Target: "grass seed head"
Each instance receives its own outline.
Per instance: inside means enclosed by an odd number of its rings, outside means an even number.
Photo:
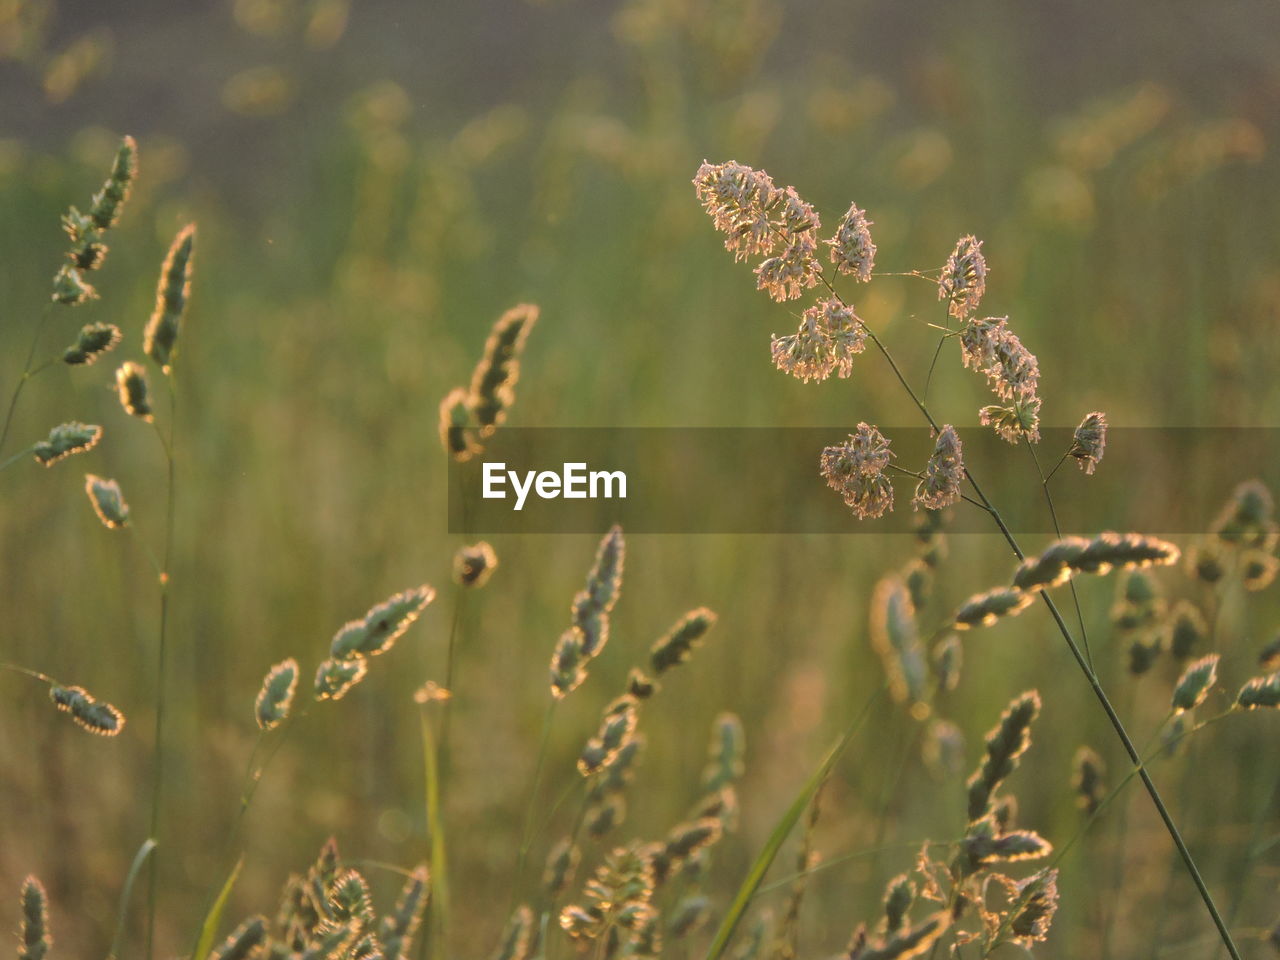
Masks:
[[[944,425],[938,435],[934,450],[926,464],[923,478],[917,485],[913,498],[913,509],[941,510],[959,501],[961,494],[960,487],[965,477],[965,472],[961,442],[953,426]]]
[[[99,297],[97,290],[83,278],[81,271],[71,264],[63,264],[53,278],[51,298],[53,302],[68,306],[76,306]]]
[[[179,231],[172,243],[162,267],[156,295],[156,304],[144,332],[144,352],[168,374],[171,360],[190,293],[196,225],[188,224]]]
[[[981,248],[983,243],[970,234],[960,238],[942,269],[937,298],[948,303],[948,314],[957,319],[963,319],[976,310],[984,295],[988,270]]]
[[[257,952],[267,938],[267,920],[260,915],[244,920],[210,955],[210,960],[246,960]]]
[[[520,304],[507,311],[495,324],[486,343],[483,357],[474,370],[466,403],[482,438],[490,436],[505,419],[507,411],[515,401],[514,389],[519,379],[521,356],[528,336],[539,316],[539,308],[530,304]]]
[[[106,230],[114,226],[118,220],[122,206],[126,202],[137,175],[137,145],[133,137],[125,135],[118,149],[108,178],[99,192],[92,197],[89,215],[97,229]]]
[[[981,820],[991,809],[993,794],[1003,782],[1017,767],[1023,754],[1031,743],[1030,727],[1040,713],[1041,702],[1037,691],[1028,691],[1013,700],[1005,710],[996,726],[987,734],[985,742],[985,756],[979,767],[967,782],[968,798],[968,817],[971,823]]]
[[[881,660],[889,680],[891,694],[897,702],[922,703],[926,697],[928,670],[924,652],[919,637],[914,608],[905,585],[894,575],[881,580],[874,590],[870,610],[870,631],[871,643]]]
[[[650,650],[650,665],[655,674],[660,675],[672,668],[685,662],[717,620],[717,614],[706,608],[698,608],[686,614],[662,637],[655,641]]]
[[[272,667],[265,677],[261,688],[255,702],[255,716],[259,728],[265,731],[277,727],[288,717],[295,694],[299,673],[298,663],[295,659],[289,658]]]
[[[557,699],[562,699],[578,687],[587,677],[586,664],[588,660],[583,651],[583,633],[576,628],[571,627],[560,636],[553,653],[550,671],[550,680],[552,695]]]
[[[905,926],[908,920],[908,913],[915,899],[917,889],[906,874],[901,874],[889,881],[883,900],[886,931],[890,933],[896,932]]]
[[[1105,764],[1099,755],[1089,747],[1083,745],[1077,749],[1073,759],[1073,775],[1072,780],[1077,803],[1087,816],[1092,816],[1098,809],[1105,794]]]
[[[843,379],[851,376],[854,356],[864,352],[867,336],[865,325],[852,309],[836,297],[829,297],[804,310],[796,334],[780,337],[774,336],[771,343],[771,354],[775,367],[805,382],[826,380],[833,372]]]
[[[1189,711],[1200,705],[1205,699],[1217,680],[1217,668],[1220,657],[1216,654],[1211,654],[1196,661],[1187,667],[1176,684],[1172,697],[1171,705],[1174,712],[1178,714]]]
[[[316,672],[314,683],[315,696],[317,700],[339,700],[344,696],[368,674],[368,660],[363,658],[354,659],[328,659],[322,662]]]
[[[38,442],[33,448],[33,454],[38,463],[48,467],[69,456],[90,450],[98,443],[102,434],[102,427],[71,421],[54,427],[46,440]]]
[[[92,474],[86,474],[85,490],[92,506],[102,523],[109,529],[119,529],[127,525],[129,517],[129,508],[116,481],[112,479],[105,479]]]
[[[893,455],[889,449],[889,442],[878,429],[864,422],[858,424],[857,430],[844,443],[824,448],[820,460],[820,472],[830,488],[836,491],[859,519],[876,519],[893,509],[894,495],[892,483],[884,472]]]
[[[145,370],[141,365],[131,361],[127,361],[117,369],[116,378],[117,390],[121,405],[127,413],[148,422],[154,418],[150,401],[148,381]]]
[[[65,350],[62,360],[69,365],[92,365],[101,355],[114,349],[121,342],[122,334],[118,327],[108,323],[94,323],[83,326],[76,342]]]
[[[1028,950],[1033,943],[1045,941],[1059,904],[1059,895],[1057,885],[1058,869],[1050,868],[1036,873],[1017,884],[1014,893],[1014,902],[1018,905],[1009,923],[1009,928],[1014,935],[1015,942]]]
[[[439,433],[443,449],[455,462],[466,462],[483,450],[483,446],[478,442],[467,402],[468,392],[461,388],[455,388],[442,399],[439,410]]]
[[[425,865],[418,865],[406,881],[392,912],[383,917],[379,934],[386,960],[405,960],[409,955],[413,940],[425,912],[430,894],[429,874]]]
[[[48,899],[44,886],[36,876],[28,875],[23,882],[20,894],[21,917],[18,938],[17,960],[45,960],[52,943],[48,913]]]
[[[853,276],[857,281],[867,282],[871,279],[877,248],[872,239],[869,227],[874,223],[866,218],[866,213],[853,202],[837,227],[835,235],[825,242],[831,247],[830,258],[839,274]]]
[[[678,939],[691,935],[707,924],[711,915],[711,905],[707,897],[699,894],[692,894],[683,898],[675,905],[667,930],[670,937]]]
[[[1205,642],[1208,636],[1208,625],[1199,609],[1186,600],[1179,600],[1172,609],[1166,628],[1168,648],[1174,657],[1180,660],[1186,659]]]
[[[491,545],[485,541],[481,541],[476,544],[460,548],[455,555],[453,563],[453,573],[455,582],[466,587],[480,588],[485,585],[498,565],[498,559]]]
[[[1280,707],[1280,671],[1265,676],[1251,679],[1241,688],[1236,697],[1236,705],[1241,708],[1246,709],[1271,708]]]
[[[554,900],[566,891],[573,880],[581,859],[581,853],[573,838],[566,836],[553,846],[547,858],[542,877],[543,891],[548,899]]]
[[[1080,467],[1087,475],[1092,475],[1104,456],[1108,424],[1105,413],[1098,411],[1087,414],[1074,431],[1072,444],[1068,452],[1077,462]]]
[[[505,928],[501,943],[492,956],[492,960],[527,960],[531,955],[534,943],[535,926],[533,911],[526,905],[522,904],[516,907]]]
[[[977,626],[990,626],[1003,618],[1017,615],[1031,603],[1035,595],[1011,588],[997,588],[988,592],[972,596],[961,605],[954,618],[954,628],[962,631]]]

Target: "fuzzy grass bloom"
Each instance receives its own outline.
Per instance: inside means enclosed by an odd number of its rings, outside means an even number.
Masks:
[[[108,178],[100,191],[93,196],[89,212],[90,217],[97,228],[104,231],[110,228],[118,221],[121,208],[127,199],[137,175],[137,144],[132,136],[124,136],[118,149]]]
[[[19,927],[17,956],[18,960],[44,960],[52,944],[48,914],[48,899],[44,886],[35,875],[28,875],[23,882],[20,893],[21,918]]]
[[[258,915],[245,920],[217,947],[210,954],[210,960],[246,960],[255,954],[267,938],[267,922],[265,917]]]
[[[1009,923],[1009,927],[1014,936],[1014,942],[1029,951],[1032,944],[1046,940],[1059,904],[1059,895],[1057,885],[1058,869],[1052,868],[1037,873],[1017,883],[1012,892],[1014,901],[1018,906]]]
[[[979,421],[981,425],[992,427],[999,437],[1012,444],[1017,444],[1024,438],[1032,443],[1038,443],[1040,439],[1039,429],[1041,400],[1037,397],[1033,397],[1028,400],[1016,400],[1008,405],[986,405],[979,409]]]
[[[335,659],[331,658],[322,662],[317,669],[314,681],[315,696],[317,700],[338,700],[345,696],[354,686],[364,679],[368,671],[368,660],[363,658],[353,659]]]
[[[976,310],[985,292],[987,265],[981,249],[983,243],[970,234],[960,238],[943,267],[939,284],[938,299],[947,302],[950,316],[962,320]]]
[[[693,181],[698,198],[717,229],[727,235],[725,246],[740,260],[761,256],[765,258],[756,266],[757,289],[764,291],[777,301],[792,300],[817,284],[822,271],[817,259],[817,233],[821,227],[819,215],[791,186],[780,190],[766,173],[732,161],[722,164],[702,163]]]
[[[173,240],[163,264],[157,289],[155,308],[144,330],[144,352],[167,374],[170,370],[171,357],[177,341],[180,326],[190,294],[196,226],[193,222],[182,228]]]
[[[1105,784],[1105,764],[1099,755],[1089,747],[1081,745],[1076,752],[1073,759],[1073,773],[1072,782],[1076,797],[1077,804],[1087,816],[1092,816],[1099,808],[1106,793]]]
[[[961,495],[960,486],[965,477],[962,449],[962,445],[953,426],[944,425],[938,435],[933,452],[926,465],[923,478],[917,485],[913,499],[913,508],[918,509],[940,510],[958,501]]]
[[[834,237],[826,242],[831,248],[830,253],[831,260],[840,275],[853,275],[859,282],[868,282],[871,278],[877,248],[872,239],[869,227],[874,223],[866,219],[866,213],[853,202],[839,224]]]
[[[255,717],[260,730],[267,731],[273,729],[281,724],[289,715],[296,690],[299,673],[298,663],[295,659],[289,658],[272,667],[266,676],[255,702]]]
[[[86,281],[78,268],[69,264],[64,264],[54,276],[51,298],[55,303],[68,306],[76,306],[99,297],[96,289]]]
[[[1017,767],[1023,754],[1031,744],[1030,727],[1040,713],[1041,702],[1037,691],[1028,691],[1013,700],[1005,710],[996,726],[987,735],[985,743],[986,753],[983,762],[967,782],[968,800],[968,818],[971,823],[979,822],[991,809],[993,794],[1003,782]]]
[[[95,425],[89,425],[72,421],[54,427],[46,440],[41,441],[34,445],[32,452],[37,461],[47,468],[69,456],[90,450],[98,443],[102,435],[102,427]]]
[[[687,613],[662,637],[655,641],[650,650],[650,664],[654,673],[659,675],[688,660],[694,648],[698,646],[707,632],[713,627],[717,619],[717,614],[706,608],[698,608]]]
[[[1080,467],[1087,475],[1092,475],[1104,456],[1108,425],[1105,413],[1099,411],[1088,414],[1075,429],[1072,444],[1068,452],[1078,463]]]
[[[114,324],[104,323],[94,323],[83,326],[76,342],[65,350],[62,360],[69,365],[92,365],[101,355],[114,349],[122,339],[121,331]]]
[[[456,462],[466,462],[484,449],[475,438],[475,429],[471,426],[467,391],[462,388],[455,388],[442,399],[439,410],[439,433],[442,446],[447,454]]]
[[[571,627],[561,635],[553,651],[550,670],[550,682],[552,694],[555,699],[562,699],[583,683],[587,676],[586,666],[590,658],[585,655],[582,642],[583,636],[580,630]]]
[[[1263,677],[1257,677],[1250,680],[1239,690],[1235,702],[1238,707],[1245,709],[1274,708],[1280,707],[1280,670]]]
[[[485,585],[498,565],[498,559],[491,545],[485,541],[481,541],[476,544],[460,548],[455,554],[453,564],[453,574],[455,582],[464,587],[479,588]]]
[[[954,627],[958,630],[966,630],[976,626],[989,626],[1006,617],[1017,615],[1033,601],[1033,594],[1010,588],[997,588],[997,589],[970,597],[960,608],[954,616]]]
[[[118,483],[112,479],[105,479],[92,474],[86,474],[86,493],[95,512],[103,524],[109,529],[119,529],[127,525],[129,516],[129,507],[124,499]]]
[[[423,585],[396,594],[370,609],[362,619],[350,621],[339,629],[330,644],[330,657],[339,660],[348,660],[377,656],[388,651],[434,599],[436,591],[428,585]]]
[[[418,865],[406,880],[393,910],[382,918],[379,930],[379,939],[383,947],[383,955],[390,960],[402,960],[409,956],[411,945],[426,909],[430,894],[430,885],[428,871],[425,865]]]
[[[539,308],[531,304],[519,304],[506,312],[495,324],[486,342],[483,357],[474,370],[466,402],[467,408],[478,427],[480,438],[490,437],[505,419],[507,410],[514,404],[515,396],[514,390],[520,375],[520,359],[528,337],[539,316]]]
[[[148,422],[153,421],[153,413],[150,401],[148,382],[145,369],[139,364],[132,361],[127,361],[117,369],[116,377],[117,391],[121,405],[127,413]]]
[[[1167,645],[1172,655],[1179,660],[1187,659],[1209,636],[1208,624],[1200,610],[1186,600],[1180,600],[1171,611],[1166,629]]]
[[[889,441],[874,427],[862,422],[844,443],[824,448],[820,461],[820,471],[829,487],[841,495],[845,503],[859,519],[875,519],[892,510],[894,498],[892,483],[884,472],[893,455],[889,449]]]
[[[597,734],[589,740],[578,759],[577,768],[582,776],[590,777],[615,760],[634,734],[639,718],[638,701],[629,695],[624,695],[605,708]]]
[[[773,336],[771,347],[772,359],[777,368],[805,382],[810,380],[823,381],[834,372],[841,378],[848,378],[852,372],[853,356],[864,352],[867,335],[865,326],[852,309],[837,298],[831,296],[804,310],[797,333],[782,337]]]
[[[1007,317],[999,318],[989,317],[981,320],[969,320],[962,326],[959,337],[964,367],[986,375],[990,389],[1003,401],[1029,400],[1037,395],[1039,371],[1037,358],[1024,347],[1019,338],[1009,329]]]
[[[1212,654],[1194,662],[1183,672],[1175,686],[1171,701],[1171,707],[1176,715],[1193,710],[1203,702],[1217,681],[1217,668],[1220,657],[1216,654]]]
[[[900,703],[920,703],[924,701],[929,673],[924,652],[919,637],[914,608],[907,590],[901,579],[891,576],[883,579],[875,586],[870,609],[870,634],[872,647],[879,656],[889,679],[889,688],[894,700]]]
[[[66,687],[56,684],[50,686],[50,698],[58,709],[69,714],[74,722],[89,732],[102,736],[113,737],[119,734],[124,728],[126,720],[122,712],[111,704],[97,700],[83,688],[78,686]]]

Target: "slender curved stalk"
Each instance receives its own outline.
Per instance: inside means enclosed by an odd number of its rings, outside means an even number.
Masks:
[[[1092,691],[1106,715],[1131,762],[1137,767],[1145,788],[1180,856],[1232,960],[1241,960],[1239,952],[1194,859],[1156,786],[1146,769],[1122,721],[1054,602],[1047,592],[1040,590],[1040,596]],[[938,424],[925,404],[912,388],[891,354],[877,335],[863,323],[863,329],[889,365],[896,378],[927,422],[937,432]],[[1025,560],[1025,554],[998,511],[985,494],[969,469],[965,466],[964,474],[976,497],[990,516],[1017,559]],[[844,303],[825,274],[819,276],[831,294]]]
[[[432,884],[432,891],[422,938],[423,947],[430,941],[433,946],[432,955],[444,955],[446,951],[450,900],[449,894],[447,853],[440,798],[440,754],[428,713],[429,704],[421,704],[420,719],[424,765],[424,807],[428,833],[430,838],[429,850]]]
[[[120,946],[123,939],[128,906],[136,879],[148,857],[156,849],[156,841],[149,837],[140,847],[133,860],[127,874],[117,913],[117,921],[110,949],[107,956],[109,960],[115,960],[119,955]]]
[[[22,373],[14,388],[0,433],[0,451],[2,451],[10,432],[16,407],[26,384],[39,369],[43,369],[49,364],[33,369],[32,365],[52,304],[46,304],[37,323],[29,348]]]

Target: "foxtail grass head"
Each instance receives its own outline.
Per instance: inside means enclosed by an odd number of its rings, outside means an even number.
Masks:
[[[322,662],[317,669],[314,681],[315,696],[317,700],[340,700],[357,684],[364,679],[368,671],[368,660],[363,658],[351,659],[335,659],[331,658]]]
[[[119,146],[109,175],[101,190],[93,196],[88,215],[97,229],[106,230],[114,226],[118,220],[122,206],[126,202],[137,175],[138,157],[137,144],[133,137],[126,135]]]
[[[144,331],[144,352],[167,374],[170,370],[172,355],[177,343],[180,324],[185,313],[190,293],[196,226],[192,223],[182,228],[173,241],[163,264],[157,290],[155,307]]]
[[[714,626],[718,615],[706,608],[698,608],[686,614],[662,637],[655,641],[650,650],[650,666],[657,676],[687,660],[706,634]]]
[[[117,736],[125,727],[126,719],[123,713],[111,704],[96,699],[87,691],[80,686],[64,687],[54,683],[50,688],[50,698],[58,710],[69,714],[72,720],[84,729],[97,735],[108,737]]]
[[[928,670],[916,623],[915,610],[904,583],[897,576],[883,578],[877,585],[871,599],[870,630],[872,646],[880,657],[889,680],[890,693],[897,702],[916,704],[925,701]]]
[[[67,457],[90,450],[97,444],[102,435],[102,427],[95,425],[88,425],[74,421],[54,426],[46,440],[41,441],[34,445],[32,452],[37,462],[49,467]]]
[[[44,886],[35,875],[28,875],[23,882],[20,893],[21,918],[19,927],[17,956],[18,960],[45,960],[52,944],[48,913],[48,899]]]
[[[127,361],[117,369],[116,378],[117,391],[121,405],[127,413],[148,422],[153,421],[153,412],[151,404],[149,387],[145,369],[139,364],[132,361]]]
[[[108,323],[94,323],[83,326],[76,342],[64,351],[63,361],[69,365],[92,365],[103,354],[112,350],[120,343],[122,336],[118,327]]]
[[[297,661],[291,657],[272,667],[266,676],[255,702],[255,715],[258,726],[264,731],[274,729],[288,718],[295,694],[299,673]]]
[[[968,817],[971,823],[979,821],[991,810],[993,795],[1006,778],[1017,768],[1021,757],[1031,744],[1030,727],[1040,713],[1041,702],[1037,691],[1028,691],[1013,700],[1003,713],[998,724],[987,735],[985,744],[986,754],[979,767],[967,782],[968,800]]]
[[[485,585],[498,565],[498,559],[491,545],[485,541],[481,541],[476,544],[462,547],[455,554],[453,562],[453,575],[455,582],[464,587],[479,588]]]
[[[520,304],[507,311],[495,324],[485,345],[484,355],[474,371],[466,401],[468,410],[478,428],[480,438],[490,437],[505,419],[507,411],[515,401],[515,387],[519,379],[521,358],[528,336],[539,316],[539,308],[531,304]]]
[[[104,525],[109,529],[119,529],[127,525],[129,518],[129,507],[124,499],[118,483],[112,479],[105,479],[92,474],[86,474],[86,493],[95,512]]]

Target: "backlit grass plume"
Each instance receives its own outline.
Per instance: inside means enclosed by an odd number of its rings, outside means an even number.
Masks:
[[[434,599],[435,591],[428,584],[393,595],[387,600],[370,609],[362,619],[351,621],[340,628],[331,642],[330,655],[337,660],[347,660],[376,656],[388,651]]]
[[[660,675],[687,660],[694,649],[715,623],[717,618],[715,613],[706,608],[698,608],[686,614],[662,637],[655,641],[650,650],[650,664],[655,674]]]
[[[1105,413],[1099,411],[1088,414],[1075,429],[1072,444],[1067,454],[1075,459],[1082,470],[1087,474],[1092,475],[1104,456],[1108,425]]]
[[[180,324],[184,315],[190,292],[196,231],[195,224],[188,224],[179,231],[172,243],[162,267],[157,290],[155,308],[144,330],[144,351],[164,372],[169,373],[171,357],[178,338]]]
[[[101,355],[114,349],[121,341],[122,335],[118,327],[108,323],[93,323],[82,327],[76,342],[65,350],[62,359],[67,365],[93,365]]]
[[[145,369],[139,364],[132,361],[127,361],[118,368],[116,375],[117,391],[121,405],[127,413],[148,422],[154,418],[150,398],[150,393]]]
[[[106,255],[105,233],[116,224],[137,173],[137,147],[132,137],[125,136],[118,150],[109,175],[101,190],[93,196],[88,213],[82,213],[73,205],[62,218],[62,223],[71,245],[67,253],[68,263],[64,264],[54,277],[52,298],[55,303],[72,306],[97,298],[97,292],[84,278],[83,273],[99,269]]]
[[[844,443],[824,448],[820,461],[820,471],[828,486],[839,494],[858,519],[875,519],[892,510],[894,503],[894,492],[892,483],[885,471],[893,456],[889,448],[889,442],[877,428],[864,422],[858,424],[857,429]]]
[[[48,900],[44,886],[36,876],[28,875],[23,882],[20,894],[21,919],[18,934],[17,960],[45,960],[52,943],[48,914]]]
[[[539,316],[539,308],[531,304],[520,304],[507,311],[495,324],[485,345],[484,355],[473,373],[467,400],[467,406],[478,427],[481,438],[488,438],[505,419],[507,410],[515,401],[514,390],[520,375],[520,360],[528,336]]]
[[[65,687],[55,683],[50,685],[49,696],[58,710],[68,713],[73,721],[87,731],[101,736],[112,737],[116,736],[124,729],[126,722],[124,714],[111,704],[96,699],[82,687],[76,686]]]
[[[870,610],[870,633],[872,645],[881,660],[889,680],[889,688],[894,699],[899,702],[922,703],[926,698],[929,673],[916,622],[915,610],[905,585],[899,577],[891,576],[879,581],[872,596]]]
[[[498,559],[491,545],[485,541],[481,541],[476,544],[462,547],[456,552],[453,562],[453,575],[455,582],[464,587],[479,588],[485,585],[498,565]]]
[[[942,269],[938,287],[938,299],[946,302],[949,314],[954,318],[962,320],[977,309],[985,293],[988,268],[981,249],[983,243],[970,234],[960,238]]]
[[[118,483],[113,479],[107,479],[91,474],[87,474],[85,488],[89,501],[100,520],[109,529],[119,529],[128,524],[130,508],[124,499]]]
[[[499,946],[492,956],[492,960],[529,960],[534,944],[535,929],[533,912],[527,905],[521,904],[513,912],[505,929]]]
[[[257,916],[244,920],[210,955],[210,960],[246,960],[255,954],[266,938],[267,926],[266,917]]]
[[[368,663],[366,659],[331,659],[322,662],[317,669],[314,681],[315,696],[317,700],[339,700],[344,696],[367,675]]]
[[[1204,701],[1217,681],[1217,670],[1219,657],[1216,653],[1197,660],[1184,670],[1175,687],[1172,697],[1171,706],[1176,715],[1195,709]]]
[[[70,456],[90,450],[97,444],[102,435],[102,427],[71,421],[54,427],[46,440],[40,441],[31,448],[36,461],[48,467]]]
[[[266,676],[255,702],[255,717],[259,728],[265,731],[279,726],[288,717],[296,690],[299,672],[297,660],[289,658],[272,667]]]
[[[553,654],[551,669],[551,684],[553,695],[559,700],[577,687],[585,679],[587,663],[601,652],[608,640],[610,623],[610,613],[620,593],[625,561],[626,547],[622,529],[615,525],[601,540],[584,589],[576,594],[571,605],[571,626],[560,638]]]
[[[953,426],[946,425],[938,432],[934,450],[926,464],[923,477],[917,485],[912,501],[914,509],[941,510],[957,502],[961,496],[961,485],[965,478],[962,445]]]
[[[1020,759],[1031,743],[1030,728],[1040,711],[1041,701],[1037,692],[1029,691],[1014,699],[1002,715],[998,724],[987,735],[985,743],[986,754],[980,766],[967,782],[968,800],[968,817],[971,822],[979,821],[991,808],[992,796],[1001,784],[1017,767]]]

